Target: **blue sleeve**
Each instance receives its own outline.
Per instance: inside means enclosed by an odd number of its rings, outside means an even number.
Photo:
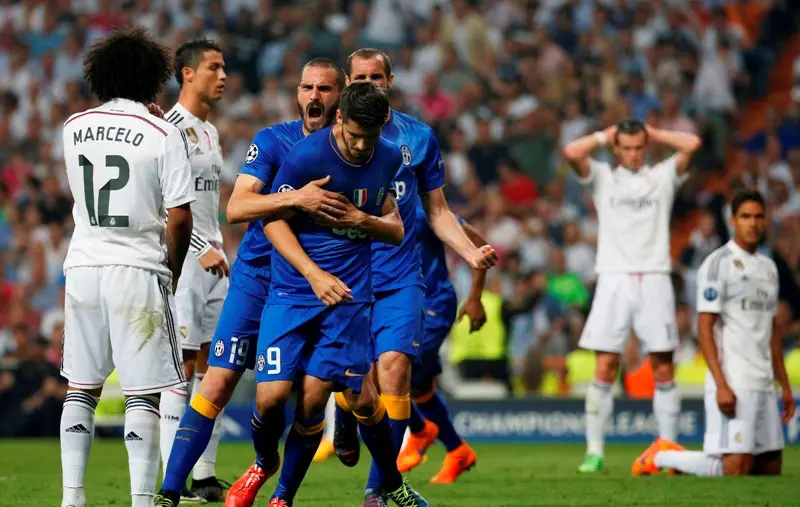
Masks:
[[[423,157],[416,175],[418,182],[419,193],[426,193],[444,186],[445,181],[444,170],[444,162],[439,149],[437,141],[433,132],[428,130]]]
[[[297,167],[303,167],[303,164],[297,164],[293,157],[287,157],[275,174],[270,193],[290,191],[298,189],[305,185],[310,179]]]
[[[266,129],[257,133],[248,149],[245,162],[239,173],[253,176],[257,178],[263,183],[268,185],[277,170],[276,163],[274,158],[276,138],[273,133]]]

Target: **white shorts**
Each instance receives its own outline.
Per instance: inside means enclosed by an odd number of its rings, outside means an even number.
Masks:
[[[675,310],[674,292],[670,275],[666,273],[629,274],[625,273],[603,273],[598,276],[598,281],[590,312],[579,342],[580,348],[596,351],[621,353],[633,330],[642,344],[643,351],[649,353],[674,351],[678,344],[678,337]]]
[[[220,277],[203,269],[195,255],[188,253],[178,283],[175,298],[179,328],[180,344],[183,349],[190,350],[199,350],[202,344],[210,343],[220,315],[223,303],[229,288],[229,278],[224,276]]]
[[[705,393],[705,415],[706,425],[703,451],[709,455],[740,454],[758,455],[766,452],[782,450],[784,446],[784,439],[777,397],[774,392],[734,389],[737,400],[735,418],[731,419],[721,413],[716,400],[716,388],[707,386]]]
[[[174,304],[170,289],[162,283],[154,272],[132,267],[115,265],[98,267],[74,267],[66,270],[66,286],[63,355],[61,373],[69,382],[70,386],[83,389],[94,389],[102,387],[110,373],[116,368],[123,393],[127,395],[148,394],[164,391],[186,381],[183,370],[174,319]]]

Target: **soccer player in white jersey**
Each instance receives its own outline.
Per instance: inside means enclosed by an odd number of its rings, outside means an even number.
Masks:
[[[178,101],[164,118],[183,131],[187,140],[192,173],[192,184],[197,200],[192,204],[193,228],[189,249],[192,255],[187,255],[175,297],[185,373],[188,382],[163,393],[161,400],[161,454],[165,469],[178,426],[189,402],[189,390],[195,392],[208,367],[207,362],[209,347],[229,285],[229,266],[222,247],[222,235],[219,225],[220,174],[223,162],[217,130],[207,119],[211,106],[222,97],[226,78],[224,61],[219,44],[200,38],[181,45],[175,52],[175,75],[181,89]],[[181,503],[223,500],[223,488],[215,476],[216,456],[220,438],[220,425],[222,418],[218,417],[210,442],[194,469],[191,491],[184,491]]]
[[[674,381],[673,352],[678,342],[673,289],[670,276],[671,270],[669,224],[675,192],[683,180],[693,154],[702,143],[695,135],[653,128],[636,120],[625,120],[612,127],[580,138],[564,146],[564,155],[584,185],[591,189],[599,220],[597,264],[598,281],[590,312],[579,343],[579,347],[596,352],[595,377],[586,394],[586,426],[587,454],[578,472],[597,472],[603,468],[604,430],[613,412],[612,385],[618,374],[620,355],[632,328],[649,354],[656,383],[653,405],[660,436],[676,441],[680,401]],[[666,160],[651,166],[644,161],[649,143],[663,144],[677,152]],[[589,157],[592,152],[608,143],[619,162],[616,167]]]
[[[106,378],[116,368],[126,401],[124,439],[128,454],[133,507],[152,506],[158,470],[159,395],[186,382],[177,339],[173,295],[188,249],[192,227],[191,202],[195,201],[186,141],[181,131],[168,122],[149,113],[148,107],[171,75],[170,53],[142,28],[116,32],[94,44],[84,60],[84,79],[103,105],[71,116],[65,123],[63,131],[64,156],[69,186],[75,203],[73,213],[75,228],[64,265],[66,279],[65,316],[62,375],[70,381],[61,419],[61,451],[63,478],[62,507],[85,507],[84,476],[94,431],[95,409]]]
[[[732,200],[732,215],[733,239],[707,257],[698,270],[698,334],[700,346],[708,366],[705,393],[705,412],[706,424],[703,451],[685,451],[665,442],[653,444],[633,465],[634,476],[656,473],[663,469],[702,476],[739,475],[778,475],[781,471],[784,440],[781,423],[786,424],[794,414],[795,406],[783,358],[782,331],[775,324],[779,290],[777,268],[773,260],[757,251],[766,227],[766,212],[763,198],[757,191],[745,190],[737,193]],[[774,386],[775,381],[781,386],[783,414],[779,412]]]

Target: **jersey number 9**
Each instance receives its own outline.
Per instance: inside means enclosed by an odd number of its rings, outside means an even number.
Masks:
[[[126,159],[118,155],[107,155],[105,161],[106,167],[116,167],[119,171],[118,177],[108,181],[98,192],[98,214],[95,210],[94,177],[94,165],[83,155],[79,155],[79,163],[83,169],[84,181],[84,197],[91,226],[108,227],[129,227],[129,217],[125,215],[109,215],[110,195],[112,191],[122,189],[128,184],[130,175],[130,168]]]

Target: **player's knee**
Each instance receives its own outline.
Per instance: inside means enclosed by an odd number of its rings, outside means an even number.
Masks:
[[[241,377],[242,373],[224,368],[210,367],[204,376],[198,389],[198,393],[210,402],[218,406],[223,407],[228,403],[238,382]]]
[[[381,393],[390,394],[408,394],[410,389],[411,371],[411,362],[408,356],[400,352],[392,352],[383,353],[378,360],[378,376]]]
[[[666,382],[674,379],[674,369],[673,356],[672,352],[664,352],[662,353],[655,353],[650,355],[652,369],[655,382]]]
[[[752,456],[748,455],[728,455],[723,458],[723,472],[724,476],[743,476],[751,474],[753,466]]]
[[[275,411],[284,410],[289,398],[292,383],[287,381],[276,381],[272,382],[262,382],[257,385],[256,400],[256,409],[263,417]],[[298,407],[298,412],[302,411],[302,407]]]
[[[596,356],[596,365],[595,376],[597,379],[606,383],[613,383],[616,378],[619,368],[619,355],[614,353],[602,352],[598,352]]]
[[[752,474],[756,475],[764,475],[773,476],[780,475],[782,470],[782,451],[772,451],[755,456],[755,461]]]

